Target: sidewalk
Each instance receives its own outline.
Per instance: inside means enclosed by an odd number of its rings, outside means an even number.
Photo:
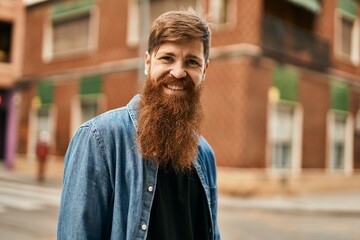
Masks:
[[[326,214],[349,215],[360,216],[360,189],[357,191],[346,192],[326,193],[309,195],[287,196],[254,197],[246,198],[235,196],[228,196],[224,194],[219,194],[219,208],[226,208],[246,210],[253,209],[304,214]],[[36,178],[37,162],[19,158],[16,161],[13,169],[9,170],[2,165],[0,165],[0,179],[31,184],[41,185],[50,187],[61,188],[63,169],[63,162],[56,158],[48,161],[46,175],[46,180],[42,183],[37,182]]]
[[[62,183],[63,167],[63,162],[58,159],[49,159],[46,166],[45,177],[45,182],[37,182],[37,162],[34,160],[29,160],[21,158],[17,158],[12,169],[7,169],[2,163],[0,166],[0,179],[9,181],[26,183],[29,184],[45,186],[50,187],[61,188]]]
[[[247,210],[253,209],[282,212],[301,214],[317,214],[340,215],[360,216],[360,189],[359,191],[330,193],[316,195],[298,196],[279,196],[256,198],[244,198],[225,196],[223,195],[219,197],[219,208],[227,208]]]

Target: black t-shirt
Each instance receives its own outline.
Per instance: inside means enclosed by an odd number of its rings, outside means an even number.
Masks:
[[[206,240],[211,239],[211,223],[208,206],[204,190],[200,182],[200,180],[195,170],[188,172],[176,172],[173,170],[165,170],[159,169],[154,199],[151,211],[147,240]]]

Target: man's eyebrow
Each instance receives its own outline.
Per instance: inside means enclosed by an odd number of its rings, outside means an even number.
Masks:
[[[188,59],[195,59],[199,61],[202,61],[202,58],[197,56],[193,54],[187,54],[186,57]]]
[[[155,56],[159,54],[162,55],[171,56],[175,56],[175,54],[171,52],[164,52],[158,51],[155,55]]]

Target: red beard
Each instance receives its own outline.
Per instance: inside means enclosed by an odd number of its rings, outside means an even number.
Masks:
[[[200,100],[202,85],[197,88],[190,78],[177,79],[170,76],[165,76],[155,83],[154,79],[147,78],[141,94],[141,98],[139,104],[139,113],[137,133],[137,139],[141,153],[147,159],[157,161],[160,167],[166,169],[171,167],[178,171],[185,171],[192,168],[192,164],[196,157],[198,149],[198,143],[200,132],[200,125],[202,118],[202,108]],[[186,89],[185,95],[179,96],[164,94],[164,85],[174,83],[180,84]]]

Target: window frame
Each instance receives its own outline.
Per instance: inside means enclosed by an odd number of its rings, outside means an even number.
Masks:
[[[99,10],[97,5],[95,5],[88,11],[86,11],[69,16],[60,17],[55,20],[53,20],[50,12],[48,15],[48,19],[44,23],[44,32],[43,39],[44,37],[42,53],[42,58],[44,62],[50,62],[54,60],[71,57],[84,56],[96,51],[98,47],[99,23]],[[70,50],[59,53],[54,52],[54,22],[68,21],[72,19],[81,16],[89,14],[88,33],[88,38],[87,45],[84,49],[78,50]]]
[[[334,38],[335,42],[334,46],[335,48],[334,50],[336,58],[342,61],[348,62],[358,67],[360,63],[360,33],[359,18],[356,16],[348,13],[338,8],[335,11],[335,29],[334,34],[335,34]],[[350,55],[342,51],[342,19],[344,18],[353,22],[353,25],[351,33],[351,44]]]
[[[235,26],[236,22],[237,6],[236,7],[237,1],[231,0],[225,0],[227,1],[227,5],[225,7],[226,17],[227,15],[225,22],[220,22],[218,18],[219,18],[220,12],[219,14],[220,9],[219,6],[223,0],[210,0],[209,3],[209,12],[211,20],[212,24],[213,22],[213,27],[217,30],[229,27],[231,27]]]
[[[128,0],[128,8],[127,29],[127,33],[126,42],[129,47],[135,47],[139,45],[147,45],[146,37],[141,35],[147,33],[150,27],[151,23],[151,1],[144,1],[144,4],[146,4],[142,10],[139,1],[135,0]],[[194,0],[196,3],[196,9],[200,9],[203,5],[203,0]],[[171,5],[172,2],[178,2],[174,0],[168,1],[170,0],[164,0],[164,2],[167,7]],[[143,26],[147,23],[148,21],[148,26]],[[144,40],[146,42],[140,42]],[[145,46],[139,46],[144,47]],[[141,20],[140,18],[141,15]]]
[[[274,101],[269,98],[268,112],[267,149],[267,167],[270,175],[298,175],[301,171],[301,160],[302,154],[301,150],[302,142],[303,110],[302,106],[297,102],[291,102],[282,100],[278,100]],[[273,136],[273,125],[274,115],[279,107],[291,108],[292,114],[292,129],[290,147],[290,159],[289,166],[285,167],[278,167],[275,163],[273,159],[274,153],[274,148],[276,145],[277,141],[274,141]]]
[[[328,172],[332,173],[336,173],[351,174],[353,171],[353,155],[354,133],[355,124],[354,122],[354,118],[350,112],[345,112],[337,110],[331,109],[328,114],[327,120],[328,124],[327,132],[328,138],[328,153],[327,168]],[[334,146],[340,141],[336,141],[334,134],[334,130],[336,118],[337,115],[345,117],[344,135],[343,152],[343,162],[341,168],[335,168],[335,151]]]

